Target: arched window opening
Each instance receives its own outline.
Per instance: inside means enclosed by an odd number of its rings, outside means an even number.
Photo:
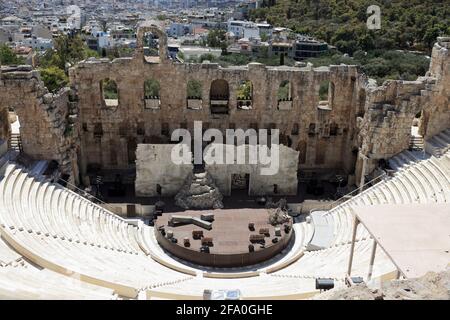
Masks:
[[[323,108],[324,109],[331,110],[334,102],[335,87],[334,83],[333,83],[328,80],[321,82],[319,88],[319,107]]]
[[[320,84],[319,91],[319,100],[322,101],[328,101],[329,89],[329,85],[330,83],[327,79],[326,81],[322,81]]]
[[[252,109],[252,105],[253,89],[252,82],[248,80],[244,81],[241,81],[241,82],[237,90],[237,108],[241,110],[250,110]]]
[[[212,114],[228,114],[229,106],[229,87],[228,82],[222,79],[217,79],[219,80],[215,80],[211,83],[210,94],[210,108]]]
[[[290,110],[292,107],[292,93],[291,84],[289,81],[285,80],[280,85],[277,94],[278,105],[277,106],[279,110]]]
[[[197,110],[202,109],[202,84],[200,81],[196,80],[189,80],[187,84],[187,108],[190,109]]]
[[[14,108],[12,107],[0,109],[0,153],[1,153],[2,148],[8,147],[18,152],[23,152],[22,148],[21,129],[19,118]],[[1,143],[5,143],[4,145]]]
[[[160,63],[160,40],[158,35],[152,32],[147,32],[144,34],[143,43],[144,47],[143,48],[145,61],[149,63]]]
[[[160,85],[158,81],[153,79],[147,79],[144,83],[144,90],[145,108],[148,109],[159,109],[160,107]]]
[[[119,104],[119,96],[117,83],[113,80],[107,79],[103,79],[100,84],[103,100],[106,107],[117,107]]]
[[[409,144],[409,150],[414,151],[423,151],[424,145],[424,138],[422,134],[423,130],[424,130],[422,120],[424,120],[423,114],[423,110],[421,110],[412,120]]]

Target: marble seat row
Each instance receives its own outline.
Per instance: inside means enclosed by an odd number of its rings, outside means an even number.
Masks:
[[[60,300],[70,299],[105,300],[117,299],[118,297],[114,290],[90,284],[79,280],[75,278],[67,277],[52,271],[45,269],[40,269],[28,264],[18,266],[14,266],[0,267],[0,299],[34,299],[41,300],[45,299]]]
[[[331,278],[344,281],[346,275],[350,252],[350,244],[346,244],[315,251],[307,251],[301,259],[280,271],[274,273],[272,276],[300,278]],[[366,279],[369,267],[370,257],[373,240],[368,239],[359,241],[355,244],[355,251],[352,271],[352,275],[356,276],[360,276]],[[395,267],[390,260],[380,248],[376,254],[375,262],[374,266],[373,277],[379,277],[387,273],[394,271]]]
[[[115,290],[118,294],[129,297],[136,297],[139,291],[184,280],[189,276],[166,267],[150,258],[141,250],[136,236],[137,228],[128,224],[122,219],[93,204],[70,191],[57,185],[28,176],[26,172],[14,165],[9,165],[4,178],[0,182],[0,221],[2,238],[16,251],[40,266],[67,275],[77,274],[84,281]]]
[[[127,223],[118,217],[106,214],[103,209],[74,193],[55,184],[37,179],[25,172],[10,165],[1,184],[6,186],[2,189],[4,193],[1,204],[6,208],[2,220],[10,227],[14,227],[25,230],[32,230],[48,235],[70,239],[76,241],[82,240],[95,245],[100,245],[111,249],[133,253],[141,251],[136,243],[127,241],[130,227]]]
[[[450,129],[447,129],[432,137],[426,141],[425,146],[425,150],[429,153],[437,157],[439,157],[446,153],[446,152],[450,150]]]
[[[362,206],[382,204],[403,204],[450,203],[450,170],[448,166],[448,155],[438,158],[433,156],[424,158],[407,150],[390,159],[390,165],[395,171],[394,176],[383,180],[375,185],[329,211],[324,214],[334,227],[334,240],[332,245],[348,244],[351,240],[353,219],[353,209],[358,206]],[[357,231],[357,240],[363,240],[369,237],[367,230],[360,224]]]

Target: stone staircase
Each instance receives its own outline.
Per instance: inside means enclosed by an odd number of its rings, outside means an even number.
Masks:
[[[422,136],[416,135],[412,135],[410,141],[409,150],[414,151],[422,151],[424,148],[424,140]]]
[[[438,158],[442,156],[448,151],[450,150],[450,129],[447,129],[427,140],[425,146],[426,152]]]
[[[22,152],[22,142],[21,137],[19,133],[12,133],[10,139],[10,148],[15,151],[18,152]]]

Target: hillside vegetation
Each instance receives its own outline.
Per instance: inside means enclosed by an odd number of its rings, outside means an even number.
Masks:
[[[450,34],[450,4],[448,0],[431,0],[426,1],[420,0],[366,0],[265,0],[261,3],[263,7],[250,12],[250,20],[266,20],[276,26],[282,26],[290,28],[297,32],[310,34],[335,46],[342,52],[352,54],[358,50],[365,50],[382,49],[386,50],[395,49],[417,50],[429,52],[438,35]],[[371,5],[378,5],[381,9],[381,30],[368,30],[366,23],[368,17],[367,8]]]
[[[443,35],[450,35],[450,4],[448,0],[434,0],[430,1],[414,0],[264,0],[261,8],[251,11],[249,18],[253,20],[266,20],[276,26],[287,27],[298,33],[309,34],[336,47],[337,51],[333,51],[320,57],[306,60],[318,66],[343,63],[360,65],[369,76],[374,78],[380,83],[387,79],[413,80],[425,73],[429,65],[429,55],[436,38]],[[381,10],[381,30],[369,30],[366,24],[368,18],[367,9],[371,5],[378,5]]]

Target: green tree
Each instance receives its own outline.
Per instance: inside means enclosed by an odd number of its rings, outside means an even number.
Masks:
[[[115,81],[108,79],[106,79],[102,81],[102,83],[103,95],[105,99],[118,99],[118,90],[117,85]]]
[[[248,100],[252,98],[252,85],[251,81],[247,80],[242,82],[237,91],[237,99],[240,100]]]
[[[40,69],[41,77],[45,85],[48,89],[49,91],[54,93],[58,91],[60,89],[68,84],[69,80],[67,76],[63,70],[55,66],[50,66],[52,67],[44,68]]]
[[[429,52],[438,35],[450,33],[450,17],[448,9],[448,1],[437,0],[433,1],[410,0],[360,0],[279,0],[274,2],[270,0],[263,0],[260,8],[251,10],[248,15],[252,21],[266,20],[276,26],[290,28],[299,33],[308,33],[333,45],[347,53],[351,53],[358,50],[370,50],[378,48],[391,49],[411,49]],[[381,30],[368,30],[366,26],[368,15],[366,11],[370,5],[379,5],[381,9]]]
[[[147,99],[151,99],[155,97],[159,98],[160,96],[160,85],[158,81],[154,79],[147,79],[144,84],[145,94],[145,98]]]
[[[194,80],[189,80],[187,86],[187,94],[188,98],[195,99],[201,99],[202,95],[202,85],[200,81]]]
[[[222,51],[225,45],[225,48],[227,44],[226,41],[226,31],[221,29],[216,29],[218,30],[210,30],[207,36],[207,44],[209,47],[216,48],[222,48]]]
[[[10,49],[7,45],[3,44],[4,45],[0,45],[0,65],[18,65],[23,64],[25,63],[25,59],[16,55],[11,48]]]
[[[70,35],[62,35],[54,39],[54,49],[48,49],[40,59],[39,64],[42,67],[46,67],[55,66],[65,71],[67,64],[73,65],[76,63],[89,57],[99,57],[99,54],[95,51],[89,49],[79,35],[72,36]]]
[[[267,42],[269,38],[269,36],[266,32],[262,32],[261,35],[261,41],[263,42]]]
[[[198,62],[201,63],[204,61],[216,62],[215,61],[217,60],[216,56],[212,55],[214,54],[208,53],[204,53],[206,54],[202,54],[198,59]]]

